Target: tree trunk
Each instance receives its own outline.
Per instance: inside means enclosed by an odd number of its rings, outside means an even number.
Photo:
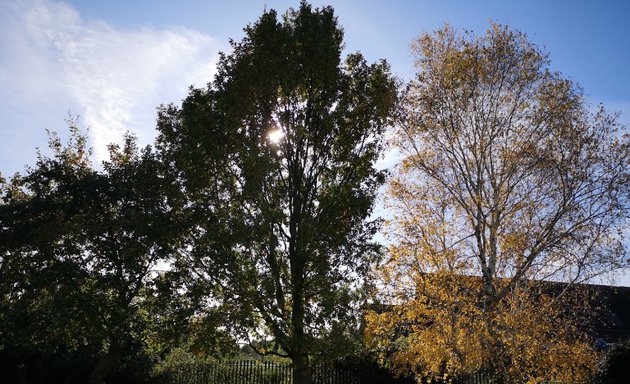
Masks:
[[[310,366],[308,356],[305,354],[299,354],[292,357],[293,384],[313,384],[312,370]]]
[[[111,373],[116,372],[120,368],[121,362],[121,346],[117,343],[110,346],[107,353],[99,358],[97,363],[94,369],[91,374],[90,379],[90,384],[105,384],[105,378]]]
[[[297,274],[293,280],[294,285],[292,295],[293,302],[292,315],[292,320],[291,348],[290,356],[293,368],[293,384],[312,384],[313,382],[308,353],[306,352],[304,326],[304,311],[305,313],[303,294],[303,288],[304,282],[301,274]]]

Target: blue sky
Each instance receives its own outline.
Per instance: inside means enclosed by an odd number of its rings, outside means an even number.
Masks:
[[[555,68],[580,81],[593,96],[628,101],[630,74],[627,69],[630,65],[630,2],[624,0],[610,1],[587,1],[583,0],[561,1],[380,1],[363,1],[314,1],[314,5],[333,5],[346,32],[346,40],[349,50],[361,50],[371,59],[386,58],[391,61],[398,73],[405,76],[412,75],[412,63],[408,48],[410,41],[422,32],[434,30],[447,21],[456,27],[470,29],[481,32],[487,28],[489,19],[520,29],[529,34],[533,41],[546,47],[551,53]],[[161,29],[185,26],[213,37],[223,44],[230,38],[239,38],[244,25],[255,20],[266,6],[282,12],[289,7],[297,5],[297,1],[137,1],[133,2],[123,1],[91,2],[93,1],[69,1],[87,21],[103,21],[120,28],[131,28],[149,25]]]
[[[81,127],[89,127],[96,163],[106,158],[106,143],[119,141],[126,130],[136,133],[144,144],[151,143],[155,135],[155,108],[162,103],[180,103],[190,85],[202,86],[211,80],[218,52],[229,50],[228,38],[240,40],[244,25],[255,21],[267,6],[282,13],[298,1],[255,0],[241,1],[176,1],[2,0],[0,6],[0,134],[0,172],[7,177],[35,162],[35,147],[46,147],[46,129],[65,132],[67,114],[79,115]],[[333,5],[344,30],[347,51],[361,51],[371,62],[386,57],[395,74],[406,80],[414,76],[413,60],[409,48],[411,41],[423,32],[429,32],[449,22],[453,27],[483,33],[491,20],[525,31],[532,41],[544,47],[550,54],[552,68],[581,84],[591,104],[604,103],[610,110],[622,112],[621,122],[630,127],[630,1],[621,0],[525,1],[318,1],[313,2],[314,6]]]
[[[89,127],[97,162],[105,158],[105,144],[119,140],[126,130],[134,131],[143,143],[150,143],[154,136],[155,109],[160,103],[178,102],[184,97],[189,85],[202,86],[211,79],[218,50],[229,51],[228,38],[241,39],[245,25],[256,20],[265,7],[284,12],[288,7],[297,6],[297,1],[256,0],[242,1],[116,1],[3,0],[0,10],[0,114],[3,118],[0,133],[3,150],[0,154],[0,172],[9,176],[35,160],[35,147],[46,147],[46,129],[64,132],[67,113],[80,116],[82,125]],[[370,61],[386,58],[397,75],[404,79],[412,78],[414,71],[409,45],[418,34],[434,30],[445,23],[482,33],[492,19],[526,32],[531,40],[544,47],[550,54],[553,69],[580,83],[592,104],[604,103],[609,109],[622,112],[622,121],[630,126],[630,1],[324,1],[317,0],[313,5],[331,4],[334,8],[345,31],[346,51],[362,51]]]
[[[630,76],[618,80],[611,74],[623,72],[630,58],[630,4],[626,1],[446,1],[314,1],[315,5],[333,4],[345,29],[349,49],[362,51],[375,58],[385,57],[401,65],[400,74],[409,74],[408,44],[413,37],[424,31],[433,30],[447,21],[458,27],[482,31],[487,27],[489,19],[508,24],[527,32],[535,42],[548,47],[559,69],[569,72],[590,88],[594,94],[610,95],[621,98],[627,95]],[[123,1],[91,2],[93,1],[69,1],[87,21],[104,21],[118,28],[131,28],[148,25],[158,28],[173,28],[185,26],[212,36],[224,43],[229,38],[239,38],[243,25],[256,19],[266,6],[282,12],[291,6],[297,5],[297,1],[137,1],[133,2]]]

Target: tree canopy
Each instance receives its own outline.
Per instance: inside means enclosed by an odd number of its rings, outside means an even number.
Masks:
[[[2,257],[0,261],[0,287],[2,294],[0,349],[5,361],[14,361],[13,374],[22,365],[39,372],[22,372],[24,380],[31,382],[54,380],[56,375],[79,381],[86,380],[84,369],[69,373],[47,372],[55,363],[48,360],[75,359],[65,364],[95,368],[88,376],[93,383],[100,383],[109,374],[116,372],[123,363],[138,364],[138,352],[143,349],[150,320],[145,303],[153,295],[157,264],[169,260],[179,240],[176,221],[177,194],[152,152],[138,149],[132,136],[127,137],[123,147],[110,146],[111,159],[103,164],[103,171],[94,170],[90,162],[86,139],[72,122],[70,140],[66,146],[54,133],[50,141],[51,157],[39,153],[37,165],[27,170],[24,176],[17,175],[4,185],[0,210]],[[19,380],[15,377],[6,380]]]
[[[580,87],[549,69],[549,57],[521,33],[493,23],[485,35],[460,34],[448,26],[419,38],[412,47],[417,57],[418,77],[409,85],[405,99],[405,117],[396,135],[395,144],[405,157],[389,185],[390,206],[394,213],[390,233],[392,241],[389,260],[382,271],[387,299],[394,309],[371,314],[368,332],[376,347],[393,354],[394,365],[430,377],[445,376],[452,377],[488,368],[506,382],[547,381],[584,382],[594,363],[595,354],[579,326],[581,303],[565,291],[546,288],[545,281],[579,283],[628,265],[623,234],[628,216],[628,136],[620,136],[618,119],[600,107],[594,109],[586,104]]]
[[[385,61],[368,65],[360,54],[351,54],[341,62],[343,34],[331,7],[315,9],[303,2],[298,9],[289,11],[279,20],[275,11],[268,11],[255,23],[245,28],[246,38],[232,43],[233,53],[221,55],[216,77],[207,89],[193,89],[180,107],[167,106],[160,109],[158,148],[180,181],[188,200],[190,225],[188,249],[182,253],[180,265],[208,286],[207,307],[221,307],[228,317],[230,330],[241,339],[256,341],[271,339],[271,343],[262,352],[288,356],[294,363],[294,382],[310,382],[310,357],[341,349],[344,337],[356,324],[360,287],[367,272],[378,256],[378,245],[372,241],[378,222],[370,219],[377,190],[384,180],[384,174],[373,167],[382,150],[382,133],[390,121],[397,97],[396,84]]]

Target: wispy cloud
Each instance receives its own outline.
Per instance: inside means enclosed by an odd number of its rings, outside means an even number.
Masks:
[[[35,107],[30,113],[43,113],[54,110],[56,115],[71,110],[73,114],[79,114],[83,124],[88,126],[98,162],[106,158],[106,144],[118,141],[126,130],[136,133],[142,142],[149,143],[155,134],[155,109],[160,103],[178,102],[185,96],[189,85],[202,86],[211,80],[220,46],[213,38],[186,28],[156,29],[148,26],[134,29],[115,28],[102,21],[85,21],[73,7],[61,2],[31,0],[5,3],[0,12],[0,58],[0,96],[12,104],[11,114],[29,113],[25,105]],[[15,116],[1,128],[0,135],[15,138],[20,135],[32,135],[34,131],[29,132],[29,116]],[[11,123],[21,121],[21,127],[11,128]],[[42,126],[31,128],[40,134]],[[57,126],[59,122],[48,122]],[[41,121],[41,117],[31,121]]]

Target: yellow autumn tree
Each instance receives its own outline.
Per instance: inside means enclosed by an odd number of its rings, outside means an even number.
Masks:
[[[426,380],[449,380],[485,369],[500,383],[585,382],[598,357],[584,323],[594,301],[575,285],[628,265],[623,236],[628,216],[628,136],[623,136],[616,116],[586,104],[580,87],[550,70],[548,56],[522,33],[493,23],[484,36],[457,32],[448,26],[419,38],[412,46],[417,58],[418,77],[408,88],[403,120],[394,141],[404,158],[390,184],[388,203],[394,215],[389,227],[389,260],[377,273],[381,280],[379,298],[383,305],[367,315],[366,339],[383,360],[400,372],[411,372]]]

